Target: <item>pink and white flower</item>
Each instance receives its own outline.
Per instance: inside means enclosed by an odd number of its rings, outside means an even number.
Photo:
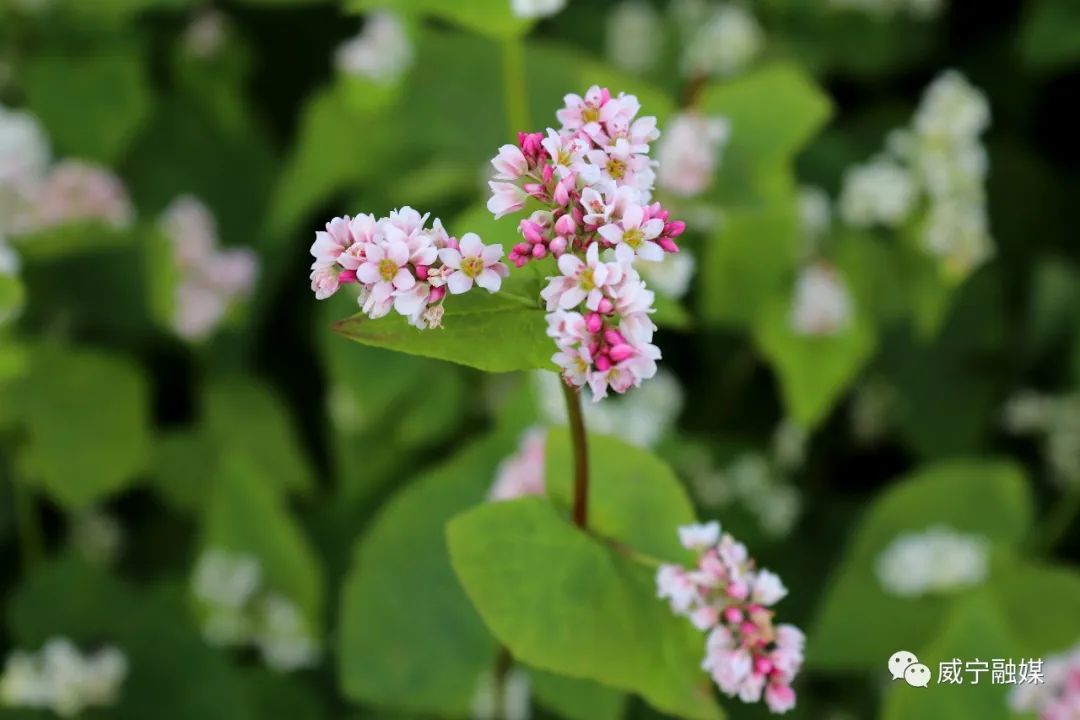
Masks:
[[[803,663],[805,637],[796,627],[786,624],[774,625],[771,606],[786,594],[786,588],[774,573],[757,567],[744,546],[727,533],[721,534],[718,522],[681,527],[679,533],[682,544],[698,553],[696,567],[690,570],[676,565],[662,565],[656,573],[657,595],[668,601],[674,613],[686,617],[700,630],[707,632],[702,669],[709,673],[723,694],[751,704],[763,700],[773,713],[785,713],[794,707],[796,697],[791,685]]]
[[[407,244],[400,239],[370,244],[366,252],[366,262],[357,269],[356,274],[359,281],[370,286],[371,297],[377,304],[390,299],[397,290],[410,290],[416,283],[416,278],[406,267],[411,253]]]
[[[495,501],[511,500],[532,495],[543,497],[546,493],[545,471],[546,431],[534,428],[526,432],[516,453],[502,462],[498,468],[495,481],[488,494],[489,499]]]
[[[475,233],[467,233],[461,238],[460,249],[446,248],[439,251],[438,255],[444,266],[453,270],[446,278],[447,286],[451,294],[461,294],[471,289],[474,283],[494,294],[501,288],[501,279],[508,275],[508,268],[500,261],[503,256],[503,249],[501,245],[485,246]]]
[[[618,223],[610,223],[600,228],[599,233],[615,250],[616,257],[620,262],[629,263],[638,257],[650,262],[663,261],[664,251],[655,240],[663,232],[665,223],[658,218],[646,219],[646,209],[636,204],[627,208]]]

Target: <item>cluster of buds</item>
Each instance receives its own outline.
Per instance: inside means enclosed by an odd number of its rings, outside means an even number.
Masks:
[[[359,307],[371,318],[383,317],[393,310],[406,317],[412,325],[421,329],[440,327],[444,311],[443,304],[446,294],[462,294],[478,286],[492,293],[497,292],[509,269],[502,263],[503,249],[501,245],[485,245],[477,235],[468,232],[459,240],[449,235],[437,218],[430,228],[426,227],[428,218],[408,206],[379,219],[366,214],[333,218],[317,236],[310,253],[315,257],[310,278],[312,289],[319,300],[330,297],[344,284],[359,284]]]
[[[497,218],[523,210],[530,198],[544,206],[518,223],[523,240],[512,248],[508,259],[518,267],[549,256],[556,257],[559,272],[542,292],[549,314],[549,333],[559,349],[552,360],[562,368],[565,381],[578,387],[589,385],[596,401],[604,397],[609,388],[621,393],[655,374],[660,352],[651,342],[655,326],[649,319],[654,298],[633,266],[636,261],[657,262],[680,250],[675,240],[686,230],[683,222],[671,220],[663,206],[650,200],[656,176],[649,156],[650,144],[659,137],[655,117],[636,117],[640,107],[637,98],[594,86],[584,96],[566,95],[564,107],[556,113],[562,128],[541,133],[520,133],[518,145],[504,145],[492,162],[497,174],[490,184],[493,193],[487,207]]]
[[[696,567],[689,570],[679,565],[662,565],[657,572],[658,597],[668,600],[674,613],[687,617],[699,630],[707,631],[706,652],[702,665],[725,695],[750,703],[764,699],[772,713],[785,713],[795,706],[795,694],[791,684],[802,665],[805,637],[798,628],[787,624],[773,625],[773,611],[768,609],[788,593],[777,575],[765,569],[757,569],[745,546],[727,533],[721,534],[719,523],[680,527],[679,534],[683,546],[699,554]]]

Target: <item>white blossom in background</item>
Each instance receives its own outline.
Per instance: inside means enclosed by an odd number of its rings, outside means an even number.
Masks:
[[[489,672],[483,673],[478,679],[471,706],[470,719],[475,720],[529,720],[531,716],[531,681],[526,671],[517,666],[509,670],[502,679],[501,693],[499,693],[495,677]]]
[[[532,19],[552,16],[562,11],[567,4],[567,0],[510,0],[511,9],[516,16],[526,19]]]
[[[258,273],[258,258],[248,248],[220,249],[215,218],[207,207],[195,197],[183,196],[174,200],[162,214],[159,224],[169,241],[179,278],[176,286],[172,324],[173,330],[182,338],[189,341],[203,340],[212,334],[232,306],[251,295]]]
[[[813,256],[819,251],[822,240],[830,233],[832,222],[832,212],[831,201],[826,191],[820,187],[807,185],[799,188],[797,198],[798,211],[800,226],[804,242],[803,254],[807,257]]]
[[[653,447],[673,428],[684,405],[684,392],[675,375],[660,370],[650,383],[645,384],[634,393],[610,399],[604,403],[583,402],[584,419],[591,432],[616,436],[638,447]],[[538,372],[534,375],[536,393],[542,414],[548,423],[562,425],[567,423],[565,406],[557,376],[547,372]],[[589,390],[582,388],[583,399],[589,399]]]
[[[876,225],[896,227],[909,217],[915,206],[918,189],[910,171],[900,164],[887,157],[879,157],[867,163],[854,166],[845,172],[839,203],[839,211],[845,222],[855,227],[866,227]]]
[[[1080,642],[1063,652],[1046,657],[1043,666],[1043,682],[1019,683],[1014,686],[1009,696],[1009,705],[1014,712],[1036,715],[1041,720],[1074,720],[1080,716]]]
[[[687,25],[685,31],[689,33],[683,56],[684,73],[691,77],[706,76],[729,76],[739,73],[752,63],[763,49],[765,39],[763,30],[754,15],[742,4],[726,3],[711,10],[700,24]]]
[[[335,54],[335,65],[341,73],[361,76],[381,84],[393,84],[414,62],[414,49],[404,24],[398,15],[389,11],[377,11],[367,16],[363,27],[358,35],[339,46]]]
[[[320,649],[311,635],[301,612],[293,602],[277,594],[268,594],[259,604],[253,643],[260,652],[265,663],[273,669],[282,672],[289,672],[315,665],[321,656]]]
[[[772,451],[773,457],[779,469],[786,472],[800,468],[805,461],[807,452],[808,434],[803,426],[790,419],[784,419],[774,430],[772,441]]]
[[[73,223],[98,222],[115,229],[128,228],[134,221],[134,209],[125,186],[117,176],[103,166],[76,160],[65,160],[54,165],[40,182],[30,190],[14,215],[11,228],[13,234],[35,233]]]
[[[853,315],[852,298],[845,282],[837,270],[823,263],[819,262],[804,267],[797,277],[791,309],[790,321],[793,329],[797,334],[805,336],[832,336],[844,331],[850,327]]]
[[[1006,403],[1004,414],[1004,424],[1009,431],[1016,434],[1032,434],[1040,437],[1044,457],[1056,481],[1064,487],[1080,484],[1080,394],[1052,396],[1026,390],[1018,393]]]
[[[607,54],[610,61],[622,70],[635,74],[643,74],[651,70],[656,64],[659,58],[663,35],[656,31],[662,21],[653,5],[645,0],[627,0],[618,5],[610,12],[607,22]]]
[[[657,152],[657,185],[663,189],[684,197],[692,197],[700,194],[710,186],[723,148],[730,136],[729,122],[721,116],[702,116],[694,112],[682,112],[672,118],[660,140]]]
[[[8,656],[0,682],[0,706],[17,707],[51,711],[63,717],[74,717],[89,708],[109,706],[115,702],[128,672],[128,665],[125,653],[114,647],[105,647],[94,653],[82,653],[69,639],[58,637],[49,640],[38,653],[15,651]]]
[[[924,243],[927,250],[934,255],[940,257],[951,274],[962,277],[991,257],[994,252],[988,229],[989,224],[984,202],[971,203],[957,199],[934,203],[930,208],[924,231]]]
[[[0,232],[0,275],[9,276],[16,276],[20,273],[21,263],[18,253],[7,243],[2,232]]]
[[[73,517],[70,529],[70,542],[79,554],[92,562],[103,565],[111,565],[118,559],[124,540],[123,528],[115,517],[99,509],[91,509],[79,513]]]
[[[945,5],[945,0],[828,0],[832,8],[856,11],[872,16],[885,19],[900,15],[905,15],[922,20],[934,18],[941,14]]]
[[[696,268],[696,261],[694,256],[688,249],[681,249],[678,254],[670,255],[660,262],[640,261],[639,266],[641,275],[646,282],[648,287],[665,296],[676,299],[684,297],[689,290]]]
[[[977,138],[989,128],[991,120],[990,106],[985,95],[966,80],[963,75],[954,70],[947,70],[937,77],[925,91],[913,123],[914,131],[924,138],[965,141]]]
[[[38,120],[29,113],[9,109],[0,104],[0,232],[12,229],[12,222],[27,197],[44,179],[50,160],[50,149],[47,135]]]
[[[765,534],[773,538],[783,538],[791,532],[801,513],[802,504],[800,492],[782,477],[782,464],[776,456],[772,460],[762,454],[749,452],[739,455],[723,469],[716,470],[708,457],[698,458],[689,474],[692,487],[703,504],[716,508],[740,504],[756,520]],[[787,472],[796,468],[793,464]],[[778,427],[778,434],[784,432]]]
[[[546,492],[545,472],[546,430],[532,428],[525,433],[515,454],[504,460],[497,470],[495,480],[489,492],[488,498],[495,501],[515,499],[530,495],[544,496]]]
[[[942,525],[918,532],[904,532],[897,536],[878,556],[875,563],[875,571],[879,581],[886,592],[899,597],[911,597],[947,593],[981,584],[987,577],[989,565],[989,543],[985,536],[961,533]]]
[[[227,20],[225,15],[217,9],[208,8],[200,11],[184,30],[181,39],[181,46],[186,53],[203,60],[209,60],[218,55],[224,47],[227,37]]]
[[[321,655],[320,647],[301,611],[292,600],[264,586],[260,563],[253,555],[234,553],[215,548],[207,550],[200,556],[193,573],[191,587],[193,596],[199,602],[203,636],[209,644],[224,647],[255,647],[268,667],[283,672],[288,672],[316,664]]]

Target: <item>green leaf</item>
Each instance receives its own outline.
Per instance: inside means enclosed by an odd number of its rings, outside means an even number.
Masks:
[[[1074,568],[1046,564],[1002,552],[995,560],[991,589],[1007,621],[1017,650],[1032,658],[1068,650],[1080,635],[1080,613],[1075,612],[1080,606],[1080,576]]]
[[[589,527],[591,531],[623,543],[643,553],[671,561],[688,561],[689,556],[679,543],[676,528],[696,521],[693,506],[686,491],[674,473],[664,462],[648,451],[612,437],[589,435],[588,442],[590,474],[589,497]],[[568,432],[563,428],[554,428],[547,434],[546,479],[548,494],[556,504],[568,509],[572,504],[573,482],[569,469],[574,466]]]
[[[790,302],[775,302],[765,310],[754,329],[755,340],[779,377],[787,415],[806,428],[815,427],[826,418],[831,408],[869,359],[876,344],[876,333],[864,314],[856,310],[849,327],[831,336],[801,336],[791,326]]]
[[[20,473],[25,480],[41,488],[54,500],[69,509],[81,509],[104,499],[129,486],[145,468],[149,452],[149,394],[145,380],[137,368],[119,357],[74,347],[42,346],[35,349],[25,374],[10,387],[9,396],[14,416],[26,427],[26,443],[22,448]]]
[[[75,57],[42,55],[34,57],[27,66],[25,84],[28,108],[38,116],[48,129],[58,155],[69,155],[106,162],[120,159],[150,110],[150,93],[145,73],[146,63],[136,52],[120,47],[101,54]]]
[[[278,490],[305,494],[311,492],[315,485],[314,472],[297,437],[295,428],[286,405],[270,387],[240,376],[230,376],[217,379],[209,385],[204,397],[204,415],[205,431],[221,452],[242,455],[252,466],[259,476]]]
[[[354,562],[343,586],[340,615],[342,625],[339,637],[340,682],[345,694],[353,700],[423,713],[467,715],[480,676],[495,666],[496,644],[473,609],[454,576],[446,546],[445,525],[452,516],[482,502],[492,482],[498,463],[512,448],[505,437],[495,436],[461,452],[451,461],[427,473],[399,492],[372,522],[356,547]]]
[[[323,578],[319,560],[302,531],[291,515],[279,490],[246,456],[229,453],[224,457],[216,472],[207,505],[202,532],[203,549],[216,549],[252,555],[259,559],[268,588],[286,597],[297,605],[313,628],[318,628],[323,608]]]
[[[896,650],[922,646],[938,634],[942,621],[957,595],[930,595],[905,599],[886,593],[875,574],[875,562],[882,551],[903,531],[921,532],[940,524],[961,532],[985,536],[991,543],[1003,548],[1019,545],[1031,524],[1033,513],[1027,482],[1021,470],[1007,461],[948,461],[927,466],[885,491],[866,512],[830,581],[809,636],[807,662],[817,669],[840,671],[877,667]]]
[[[217,449],[207,434],[188,429],[180,429],[159,434],[155,439],[152,452],[152,465],[151,484],[164,500],[173,507],[186,512],[196,512],[203,508],[210,491],[217,462]]]
[[[615,690],[595,682],[562,676],[532,669],[529,673],[534,694],[541,705],[567,720],[618,720],[624,716],[627,696]]]
[[[734,210],[725,214],[719,229],[706,245],[699,274],[701,290],[699,312],[707,321],[740,326],[750,325],[771,298],[789,292],[791,276],[795,265],[796,249],[801,239],[794,202],[771,204],[761,209]]]
[[[550,504],[538,498],[488,504],[452,519],[447,529],[451,559],[455,572],[484,621],[515,657],[531,666],[568,676],[594,680],[619,689],[636,692],[661,711],[688,718],[721,718],[721,712],[713,701],[708,679],[699,669],[705,637],[656,598],[653,571],[633,562],[602,545],[564,520]]]
[[[505,289],[494,295],[476,287],[472,292],[459,296],[447,296],[442,328],[422,331],[410,326],[404,317],[394,313],[374,321],[360,313],[335,325],[335,331],[355,342],[453,362],[489,372],[504,372],[535,369],[550,369],[554,348],[546,334],[547,324],[544,313],[537,300],[530,301]]]
[[[0,327],[17,316],[25,301],[25,293],[21,281],[16,277],[0,274]]]
[[[748,187],[768,196],[791,189],[792,179],[777,174],[778,168],[788,170],[796,155],[825,124],[832,113],[831,100],[799,67],[786,64],[774,64],[754,71],[729,82],[711,84],[702,92],[699,107],[703,114],[724,116],[730,123],[731,137],[720,164],[716,190],[719,197],[737,198],[744,195]]]
[[[471,0],[467,3],[456,0],[349,0],[347,6],[351,9],[361,11],[384,8],[390,8],[406,14],[417,14],[428,15],[451,22],[476,33],[497,38],[512,38],[525,34],[532,25],[532,21],[519,18],[512,12],[510,3],[503,0]]]
[[[886,697],[882,716],[884,720],[909,720],[913,718],[933,720],[1003,720],[1012,717],[1007,699],[1008,685],[992,684],[989,672],[981,674],[978,685],[971,685],[971,676],[961,673],[963,684],[938,683],[940,663],[960,659],[962,668],[965,661],[980,659],[989,662],[995,658],[1007,659],[1014,656],[1014,648],[1005,619],[991,597],[984,593],[977,593],[956,605],[933,642],[925,650],[921,648],[916,652],[920,662],[928,666],[934,679],[927,688],[910,687],[902,680],[891,681],[891,687]],[[890,653],[880,657],[880,666],[883,670]],[[902,644],[895,646],[897,650],[909,647]]]

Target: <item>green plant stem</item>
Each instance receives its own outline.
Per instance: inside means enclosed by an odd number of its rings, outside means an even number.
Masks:
[[[506,38],[502,43],[503,55],[502,59],[506,113],[510,136],[516,142],[517,132],[527,132],[529,128],[529,117],[524,58],[524,48],[520,37]]]
[[[588,517],[588,498],[589,476],[587,444],[587,437],[585,428],[579,391],[561,381],[566,403],[569,423],[569,429],[574,458],[574,484],[572,517],[575,524],[586,529]]]
[[[38,510],[32,491],[25,483],[16,478],[12,478],[11,484],[19,547],[24,573],[29,573],[44,555],[44,546],[43,537]]]
[[[1035,538],[1033,543],[1035,551],[1040,554],[1050,553],[1066,534],[1080,512],[1080,487],[1072,486],[1062,496],[1046,517],[1042,525],[1042,530]]]

